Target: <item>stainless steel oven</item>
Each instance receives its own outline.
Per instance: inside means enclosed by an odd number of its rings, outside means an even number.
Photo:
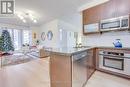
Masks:
[[[112,68],[120,70],[124,70],[124,59],[120,57],[107,56],[103,56],[103,66],[110,68]]]
[[[102,20],[100,22],[100,30],[103,31],[113,30],[122,29],[128,29],[129,27],[129,15],[125,16],[123,16],[115,18],[108,19]]]
[[[129,70],[130,66],[130,51],[129,53],[125,53],[122,51],[123,52],[118,52],[114,51],[114,52],[107,51],[103,50],[105,51],[100,51],[99,54],[99,68],[101,69],[108,70],[114,72],[120,73],[123,74],[130,75],[130,68]]]
[[[109,52],[105,52],[104,50],[103,54],[99,54],[103,56],[103,66],[105,67],[112,68],[120,70],[124,70],[124,57],[123,59],[124,54],[123,53]]]

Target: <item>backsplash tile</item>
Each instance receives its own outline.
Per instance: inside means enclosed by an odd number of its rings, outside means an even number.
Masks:
[[[125,32],[114,32],[104,33],[100,35],[91,35],[82,37],[85,39],[82,39],[83,46],[84,45],[93,46],[113,46],[114,47],[113,43],[115,40],[116,39],[121,39],[121,41],[123,45],[123,47],[130,47],[130,32],[129,34],[126,30]]]

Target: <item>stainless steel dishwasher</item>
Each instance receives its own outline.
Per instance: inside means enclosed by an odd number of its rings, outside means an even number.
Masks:
[[[83,52],[81,52],[76,54],[72,56],[72,87],[84,87],[86,83],[87,79],[87,52],[85,51]]]

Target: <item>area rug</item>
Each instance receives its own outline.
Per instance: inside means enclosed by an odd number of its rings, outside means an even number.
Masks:
[[[15,54],[7,56],[3,56],[2,59],[2,66],[7,66],[20,64],[24,63],[37,59],[37,57],[29,55],[25,55],[21,53],[17,54]]]

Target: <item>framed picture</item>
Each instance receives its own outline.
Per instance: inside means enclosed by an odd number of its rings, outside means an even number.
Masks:
[[[45,41],[46,36],[45,32],[42,32],[41,36],[41,40],[44,41]]]
[[[53,36],[53,35],[52,31],[49,30],[47,34],[47,36],[48,40],[52,40]]]
[[[37,38],[37,34],[35,33],[33,33],[33,38],[36,39]]]

